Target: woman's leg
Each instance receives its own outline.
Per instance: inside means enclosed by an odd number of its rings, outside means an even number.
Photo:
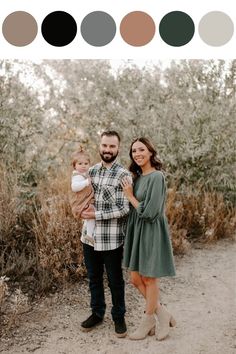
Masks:
[[[130,339],[141,339],[145,338],[147,334],[154,334],[156,324],[153,319],[154,318],[154,314],[157,315],[158,321],[159,322],[158,331],[156,331],[157,339],[162,341],[169,334],[169,330],[170,326],[174,327],[176,324],[176,322],[172,315],[166,310],[164,306],[160,304],[160,299],[159,282],[160,282],[158,278],[153,278],[141,276],[138,272],[131,272],[131,282],[139,291],[143,295],[146,300],[146,306],[145,313],[141,321],[140,325],[136,331],[130,335]]]
[[[141,275],[137,272],[131,271],[130,278],[131,283],[136,287],[146,300],[146,312],[148,309],[148,314],[151,310],[152,312],[153,303],[156,298],[155,309],[158,309],[161,305],[160,306],[159,295],[160,293],[159,288],[159,284],[160,282],[158,278],[155,278],[145,277]]]
[[[145,314],[154,314],[156,310],[160,307],[159,294],[160,293],[159,288],[159,279],[155,278],[141,276],[143,285],[144,283],[145,290],[146,308],[145,312],[147,313]]]
[[[145,299],[146,297],[146,287],[144,283],[143,282],[142,277],[139,273],[135,271],[131,271],[130,274],[130,281],[139,291],[143,296]]]
[[[142,276],[137,272],[131,272],[131,282],[139,291],[143,295],[146,300],[146,310],[142,317],[138,327],[134,332],[129,335],[129,338],[133,340],[143,339],[149,334],[153,336],[156,323],[155,316],[154,318],[154,313],[157,307],[156,303],[154,304],[157,295],[156,284],[157,282],[155,278],[146,278]]]

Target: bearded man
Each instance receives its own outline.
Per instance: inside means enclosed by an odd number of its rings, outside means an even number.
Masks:
[[[103,273],[105,267],[112,300],[112,306],[111,313],[115,328],[115,333],[117,337],[125,337],[127,332],[125,320],[125,300],[124,281],[122,271],[123,244],[126,228],[127,216],[129,212],[129,203],[126,197],[124,196],[121,182],[124,177],[130,176],[130,172],[116,161],[120,147],[120,135],[115,131],[104,131],[101,135],[99,150],[101,158],[101,162],[90,168],[89,173],[95,196],[95,204],[84,211],[81,216],[84,219],[95,219],[95,223],[94,244],[90,244],[86,237],[86,228],[83,228],[81,240],[83,244],[84,258],[88,276],[91,299],[90,305],[92,313],[86,320],[81,323],[81,329],[87,333],[103,321],[106,307],[104,291]]]

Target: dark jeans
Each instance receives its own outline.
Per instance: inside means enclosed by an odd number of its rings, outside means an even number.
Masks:
[[[121,265],[123,253],[123,246],[120,247],[114,250],[106,251],[97,251],[89,245],[83,244],[84,258],[89,280],[89,286],[91,294],[91,308],[93,313],[102,318],[104,317],[106,306],[105,302],[103,278],[104,266],[105,265],[108,280],[108,284],[112,295],[112,307],[111,312],[113,321],[125,318],[124,317],[125,311],[125,302],[124,283]]]

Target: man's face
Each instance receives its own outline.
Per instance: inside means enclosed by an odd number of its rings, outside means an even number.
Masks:
[[[119,152],[119,141],[117,137],[115,136],[108,136],[104,135],[101,139],[100,145],[99,148],[99,152],[101,157],[104,162],[109,163],[113,162],[116,158]]]

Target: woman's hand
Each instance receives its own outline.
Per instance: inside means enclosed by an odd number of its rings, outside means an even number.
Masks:
[[[130,178],[127,176],[122,179],[121,183],[123,190],[124,193],[128,200],[130,200],[133,196],[133,186]]]

